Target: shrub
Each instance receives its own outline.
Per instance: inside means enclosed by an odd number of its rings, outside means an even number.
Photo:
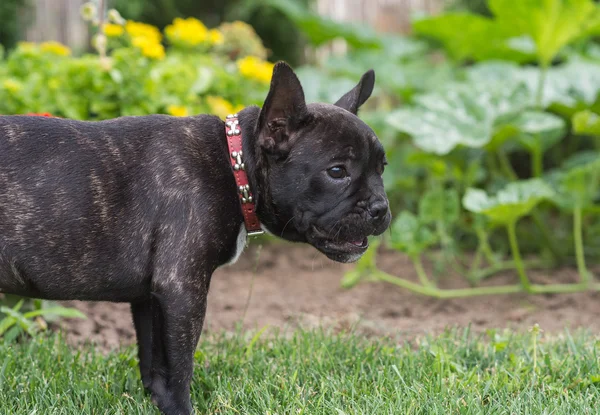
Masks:
[[[104,25],[103,32],[95,36],[94,43],[97,49],[106,50],[106,58],[92,53],[73,57],[68,48],[53,41],[39,44],[21,43],[0,63],[0,113],[15,114],[34,112],[49,112],[56,116],[87,120],[100,120],[126,115],[140,115],[156,113],[169,113],[173,115],[184,115],[202,113],[213,113],[222,117],[244,105],[261,104],[268,88],[272,64],[264,60],[265,51],[260,40],[249,26],[241,22],[226,24],[217,29],[207,29],[198,19],[176,19],[162,32],[147,24],[131,21],[119,23],[111,22]],[[244,42],[231,38],[231,26],[244,33]]]
[[[453,68],[452,75],[441,84],[436,83],[403,97],[406,104],[391,113],[365,117],[385,120],[375,126],[380,136],[386,138],[389,164],[385,178],[386,186],[399,213],[386,240],[389,247],[405,253],[412,258],[422,282],[417,284],[377,270],[374,255],[365,256],[358,268],[346,276],[343,284],[350,287],[362,278],[387,281],[420,293],[441,297],[522,292],[537,293],[600,290],[585,262],[600,260],[600,118],[600,52],[591,39],[600,33],[600,7],[590,0],[519,1],[491,0],[487,3],[494,16],[489,18],[465,12],[452,12],[415,21],[416,38],[439,46]],[[503,270],[517,270],[519,285],[440,291],[421,265],[421,256],[439,251],[435,258],[440,270],[451,269],[466,277],[469,284],[476,285],[484,278]],[[574,264],[579,270],[580,283],[542,286],[530,283],[527,268],[544,268]],[[473,250],[476,254],[472,262],[462,253]],[[533,259],[523,259],[523,252]],[[376,69],[379,62],[370,61]],[[403,66],[396,64],[400,74]]]

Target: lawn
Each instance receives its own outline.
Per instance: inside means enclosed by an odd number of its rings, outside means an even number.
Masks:
[[[443,335],[400,344],[389,339],[367,339],[357,336],[316,331],[297,332],[289,336],[240,334],[205,336],[198,348],[193,386],[193,402],[200,413],[237,414],[598,414],[600,406],[600,339],[586,332],[565,333],[550,338],[530,332],[519,333],[491,331],[485,334],[475,334],[467,330],[446,331]],[[67,345],[59,335],[37,337],[26,342],[0,345],[0,414],[143,414],[158,413],[142,390],[136,367],[135,348],[129,347],[105,356],[91,348],[79,351]]]

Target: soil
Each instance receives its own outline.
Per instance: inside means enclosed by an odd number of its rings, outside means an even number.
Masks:
[[[438,333],[449,327],[467,327],[480,331],[492,328],[526,330],[537,322],[546,333],[581,328],[600,334],[600,293],[527,296],[523,295],[495,296],[442,300],[421,296],[382,282],[362,283],[348,291],[339,285],[345,271],[352,269],[352,265],[333,263],[309,246],[281,243],[260,247],[251,245],[236,264],[217,270],[213,276],[210,289],[208,309],[204,327],[206,332],[233,330],[240,326],[246,329],[259,329],[267,325],[287,329],[323,326],[338,329],[352,328],[361,334],[394,336],[399,339],[411,339],[421,335]],[[60,323],[70,342],[78,344],[89,339],[104,350],[135,342],[135,336],[128,304],[65,302],[62,304],[76,307],[88,315],[88,320],[64,320]],[[382,250],[378,257],[378,266],[389,273],[417,281],[417,276],[408,258],[396,252]],[[532,279],[539,283],[576,282],[577,274],[573,268],[550,271],[530,272]],[[460,277],[449,273],[443,276],[441,285],[445,288],[463,287],[465,283]],[[517,277],[513,272],[492,277],[486,284],[504,284],[516,282]]]

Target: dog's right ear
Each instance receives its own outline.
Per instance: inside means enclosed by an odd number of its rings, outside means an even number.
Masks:
[[[339,99],[334,105],[343,108],[356,115],[360,106],[364,104],[371,95],[373,91],[375,82],[375,74],[372,69],[364,73],[359,82],[354,88]]]
[[[264,103],[258,121],[257,130],[259,145],[267,152],[278,157],[285,157],[289,151],[290,144],[289,142],[290,134],[294,129],[307,115],[307,111],[304,93],[299,80],[290,66],[283,62],[279,62],[274,66],[269,93]]]

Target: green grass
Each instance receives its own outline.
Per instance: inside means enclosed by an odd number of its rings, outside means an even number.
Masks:
[[[202,341],[198,351],[193,387],[193,402],[200,413],[238,414],[600,414],[600,339],[588,333],[565,334],[549,339],[542,337],[535,341],[535,333],[490,333],[478,335],[462,330],[449,332],[441,336],[401,345],[386,339],[365,339],[358,336],[329,334],[321,331],[299,332],[288,338],[245,334],[209,336]],[[55,335],[38,337],[25,342],[0,345],[0,414],[158,414],[142,390],[136,366],[135,348],[130,348],[105,356],[91,349],[76,351]]]

